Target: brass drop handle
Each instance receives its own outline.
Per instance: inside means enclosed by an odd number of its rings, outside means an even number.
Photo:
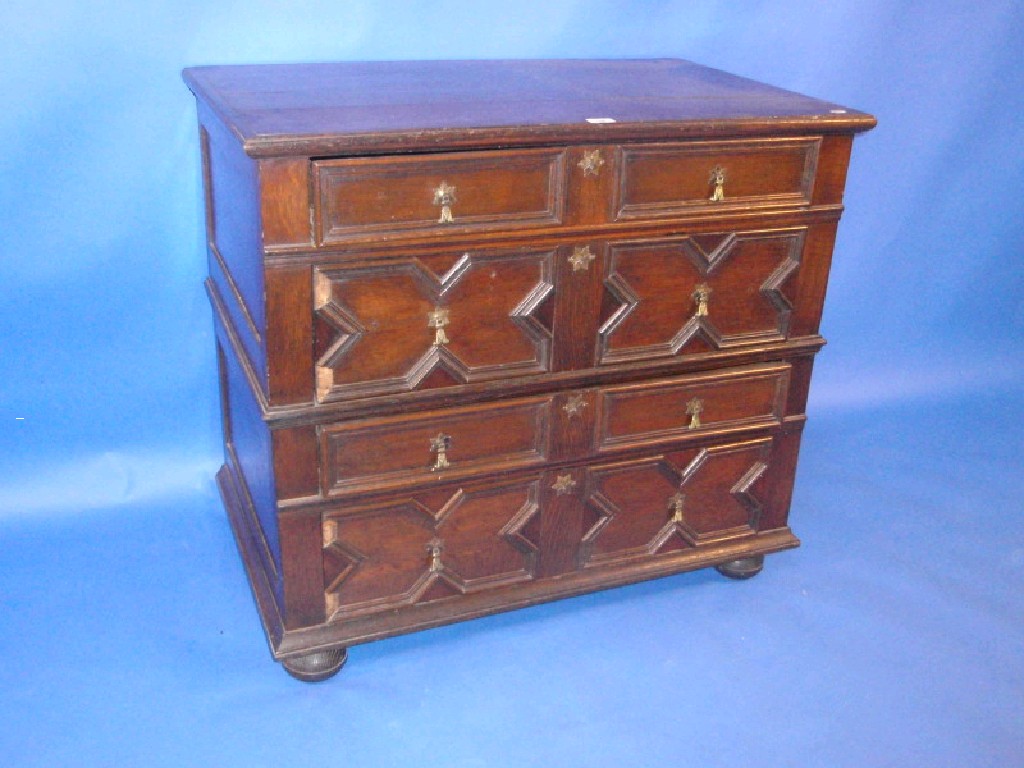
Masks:
[[[449,468],[450,464],[446,453],[451,449],[452,436],[440,432],[438,435],[430,440],[430,448],[432,453],[436,454],[435,460],[430,471],[439,471]]]
[[[696,304],[695,316],[698,317],[708,316],[709,312],[708,307],[710,296],[712,289],[706,284],[702,283],[697,285],[692,293],[692,297]]]
[[[710,177],[710,182],[715,186],[709,200],[712,202],[719,202],[724,201],[724,185],[726,176],[724,168],[717,166],[711,170]]]
[[[668,509],[672,512],[671,522],[678,523],[684,522],[683,513],[685,497],[681,492],[678,492],[669,499]]]
[[[430,564],[429,569],[431,573],[437,573],[444,570],[444,565],[441,559],[441,554],[444,547],[443,542],[439,539],[435,538],[428,543],[426,548],[430,554]]]
[[[450,316],[448,308],[436,308],[428,313],[428,327],[436,330],[435,331],[434,345],[443,345],[449,343],[450,341],[446,334],[444,329],[450,322]]]
[[[434,189],[433,204],[442,207],[438,221],[441,224],[450,223],[454,222],[451,207],[457,200],[456,195],[456,187],[447,183],[446,181],[442,181],[439,186]]]
[[[702,399],[698,398],[693,398],[687,403],[686,412],[691,418],[687,429],[697,429],[701,427],[701,415],[704,409],[704,404]]]

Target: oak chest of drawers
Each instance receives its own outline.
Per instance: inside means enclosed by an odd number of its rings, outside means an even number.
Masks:
[[[798,545],[787,520],[813,357],[824,343],[818,331],[853,135],[875,125],[871,116],[677,60],[381,63],[193,68],[183,74],[198,100],[210,273],[207,282],[216,328],[226,461],[218,480],[274,656],[299,679],[323,679],[340,668],[348,645],[708,565],[739,579],[758,572],[765,554]]]

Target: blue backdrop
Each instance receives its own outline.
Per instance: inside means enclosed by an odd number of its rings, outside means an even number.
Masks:
[[[146,3],[7,0],[0,10],[0,286],[0,638],[0,755],[18,765],[302,765],[329,759],[356,765],[909,765],[1024,765],[1024,525],[1021,506],[1024,256],[1024,6],[1008,0],[901,2],[894,0],[622,1],[406,2],[155,0]],[[205,296],[195,106],[178,73],[195,64],[370,59],[679,56],[874,113],[880,127],[856,141],[823,331],[832,342],[819,358],[792,520],[805,548],[770,559],[765,574],[741,587],[701,572],[355,649],[343,675],[326,685],[302,687],[271,665],[212,480],[220,455],[211,323]]]

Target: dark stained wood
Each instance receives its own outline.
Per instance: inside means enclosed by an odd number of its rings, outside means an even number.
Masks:
[[[467,228],[450,230],[441,244],[434,230],[409,230],[386,240],[371,239],[317,246],[267,246],[265,256],[266,265],[329,264],[348,258],[384,258],[395,253],[400,239],[401,251],[408,254],[437,252],[440,247],[471,251],[502,248],[512,241],[528,239],[533,246],[557,247],[562,245],[611,240],[626,240],[667,234],[736,231],[757,228],[803,225],[819,221],[838,221],[842,212],[842,205],[829,204],[820,206],[792,205],[773,207],[746,206],[721,208],[715,213],[705,214],[695,207],[687,209],[672,217],[613,220],[614,212],[608,212],[606,223],[547,225],[525,228]],[[615,196],[610,193],[605,203],[611,208]]]
[[[399,400],[404,408],[414,412],[451,406],[490,402],[497,397],[528,396],[555,390],[586,388],[601,384],[625,383],[652,376],[663,377],[704,372],[768,362],[792,356],[804,356],[819,351],[826,343],[822,337],[816,335],[778,343],[758,344],[731,350],[727,353],[713,352],[655,359],[642,364],[628,363],[536,376],[513,376],[464,385],[455,385],[449,380],[401,394]],[[276,428],[390,414],[394,413],[396,397],[362,396],[347,400],[323,400],[314,409],[302,404],[287,406],[273,406],[263,403],[263,418]]]
[[[810,227],[805,243],[803,263],[798,273],[793,274],[787,279],[786,286],[800,297],[800,302],[795,302],[791,318],[790,333],[797,336],[811,335],[818,333],[831,265],[832,254],[837,230],[837,222],[820,224]]]
[[[752,536],[760,527],[765,502],[753,491],[753,486],[768,470],[771,442],[768,437],[739,443],[726,443],[690,449],[634,460],[590,467],[586,501],[591,523],[581,542],[580,565],[590,567],[634,560],[644,560],[715,541]]]
[[[213,115],[209,108],[201,104],[199,108],[210,278],[216,286],[251,365],[258,375],[262,388],[266,391],[266,360],[263,347],[265,328],[264,283],[261,257],[259,207],[257,199],[257,164],[246,156],[228,131]]]
[[[261,218],[264,245],[269,248],[284,246],[309,247],[312,243],[312,227],[309,196],[310,188],[310,165],[306,158],[267,158],[259,163]]]
[[[442,62],[198,68],[184,74],[198,98],[210,265],[207,288],[214,311],[227,459],[218,480],[274,655],[301,669],[308,654],[633,581],[753,558],[797,545],[788,517],[820,322],[853,134],[875,125],[867,115],[677,60],[585,62]],[[716,194],[715,168],[723,169],[722,195]]]
[[[325,620],[326,604],[323,592],[321,558],[310,556],[315,552],[320,552],[323,542],[321,515],[315,510],[293,509],[279,516],[284,602],[284,623],[287,630],[321,623]]]
[[[510,228],[561,223],[565,211],[565,151],[543,149],[317,161],[313,162],[315,220],[319,243],[331,243],[353,239],[385,241],[408,231],[429,231],[442,238],[454,232],[485,228]],[[451,219],[441,217],[445,204]],[[442,183],[448,192],[439,198]]]
[[[609,248],[601,313],[601,363],[638,362],[663,357],[700,353],[751,344],[785,340],[790,334],[790,317],[794,304],[800,305],[802,297],[786,292],[793,273],[801,268],[804,229],[727,232],[616,243]],[[708,291],[702,307],[697,292]]]
[[[230,407],[228,378],[226,353],[218,338],[215,342],[216,359],[218,375],[218,389],[221,418],[222,437],[225,445],[233,443]]]
[[[542,462],[547,458],[552,399],[546,396],[487,406],[473,406],[419,414],[340,423],[323,427],[321,434],[325,489],[329,494],[355,488],[361,490],[428,481],[438,482],[472,473],[481,474],[505,471]],[[438,437],[445,437],[444,461],[433,441]]]
[[[728,426],[756,424],[764,427],[780,423],[785,401],[790,367],[784,364],[731,371],[728,375],[693,377],[668,382],[633,384],[601,390],[596,405],[599,415],[596,438],[598,449],[608,449],[670,441],[702,434],[710,430],[719,431]]]
[[[314,274],[314,294],[308,312],[316,311],[314,361],[319,401],[431,388],[548,371],[551,341],[552,253],[518,251],[446,252],[419,259],[393,258],[371,262],[349,261],[334,268],[318,268]],[[445,312],[440,330],[432,324],[431,315],[438,311]]]
[[[620,153],[617,147],[604,145],[584,145],[568,148],[567,170],[568,174],[566,229],[591,225],[601,225],[614,220],[612,207],[615,197],[615,186],[620,173],[619,166]]]
[[[241,486],[239,492],[247,496],[260,524],[260,551],[269,570],[276,571],[280,563],[280,551],[276,513],[276,496],[274,488],[273,458],[271,432],[260,417],[260,406],[253,394],[253,390],[236,357],[227,350],[231,349],[220,334],[224,331],[218,327],[218,344],[224,350],[221,389],[226,410],[225,419],[231,425],[225,449],[227,463],[233,465]]]
[[[557,484],[560,477],[566,477],[578,484],[584,475],[581,471],[560,469],[545,472],[541,480],[541,503],[542,507],[538,577],[548,578],[570,573],[576,569],[579,544],[583,534],[583,504],[579,493],[559,493]]]
[[[276,495],[278,500],[315,497],[320,495],[320,463],[317,431],[315,427],[310,425],[272,430],[272,441]]]
[[[313,376],[308,364],[310,351],[313,343],[311,270],[307,267],[269,269],[266,274],[266,309],[268,321],[275,332],[267,339],[269,401],[275,405],[312,402],[313,396]]]
[[[854,137],[842,135],[833,135],[822,138],[812,199],[812,205],[838,205],[842,204],[847,172]]]
[[[341,515],[326,515],[324,525],[323,587],[330,617],[335,620],[368,613],[388,613],[405,606],[449,599],[526,580],[534,577],[537,546],[523,531],[538,512],[538,482],[536,478],[520,480],[479,483],[471,487],[442,486],[431,492],[392,500],[382,505],[347,507]]]
[[[549,143],[560,140],[584,144],[639,137],[649,140],[665,136],[756,133],[772,134],[797,131],[848,133],[872,128],[876,122],[870,115],[680,60],[619,60],[364,62],[296,65],[214,66],[186,69],[183,78],[201,101],[212,103],[240,138],[247,151],[254,155],[323,155],[492,145],[503,143]]]
[[[237,466],[228,460],[216,474],[217,485],[226,510],[272,652],[276,653],[283,643],[285,635],[283,612],[284,600],[280,574],[266,562],[260,554],[264,534],[248,495],[243,492],[243,483],[238,473]]]
[[[596,310],[603,292],[602,277],[606,248],[605,244],[592,241],[581,241],[558,249],[555,264],[555,270],[559,288],[554,311],[555,345],[552,364],[553,371],[585,370],[594,367],[599,314]],[[573,265],[577,249],[585,249],[582,262],[576,262],[583,267]]]
[[[598,391],[585,389],[569,389],[557,395],[554,402],[554,423],[549,455],[552,460],[571,460],[575,458],[589,455],[594,451],[595,430],[599,397]]]
[[[808,397],[814,358],[810,355],[804,356],[795,356],[791,358],[792,370],[785,409],[785,416],[801,416],[805,413]]]
[[[276,658],[284,658],[326,645],[350,645],[429,628],[552,600],[704,567],[755,554],[766,554],[798,546],[799,542],[787,528],[763,531],[750,538],[740,538],[700,547],[683,549],[670,556],[597,568],[569,570],[558,578],[536,579],[466,594],[453,601],[432,601],[387,613],[375,613],[285,630],[275,602],[269,594],[267,574],[251,546],[253,524],[244,509],[244,500],[228,491],[231,468],[227,465],[218,475],[218,481],[273,652]]]
[[[762,531],[781,528],[787,525],[787,515],[792,497],[803,426],[802,421],[790,425],[787,429],[775,442],[772,455],[769,460],[774,471],[763,474],[754,488],[765,504],[760,524]]]
[[[817,165],[819,139],[776,138],[768,140],[694,141],[682,143],[629,146],[623,148],[616,218],[649,218],[678,215],[696,210],[705,215],[714,215],[733,208],[761,207],[809,204]],[[713,179],[715,169],[721,169],[723,197],[719,202],[711,200],[715,190]]]

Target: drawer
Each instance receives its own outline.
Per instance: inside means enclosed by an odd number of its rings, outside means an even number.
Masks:
[[[313,162],[314,218],[320,244],[363,238],[384,239],[406,235],[436,234],[442,236],[464,231],[542,226],[561,223],[565,202],[565,152],[564,148],[452,153],[429,155],[320,160]]]
[[[353,491],[369,491],[377,488],[445,480],[483,472],[499,472],[541,464],[547,458],[552,396],[543,396],[496,404],[463,407],[412,415],[363,420],[321,427],[319,434],[325,492],[329,495]]]
[[[607,249],[597,355],[599,365],[635,363],[782,341],[788,338],[791,314],[800,300],[798,276],[807,232],[806,226],[773,229],[717,232],[610,243]]]
[[[336,267],[321,267],[314,269],[314,359],[317,399],[321,402],[472,383],[545,372],[550,369],[553,326],[555,251],[521,249],[514,251],[452,252],[440,251],[426,255],[371,261],[350,260]]]
[[[594,465],[588,468],[582,499],[584,506],[584,530],[577,560],[582,568],[629,564],[648,564],[694,548],[754,536],[761,528],[761,519],[770,516],[771,489],[766,486],[772,461],[773,437],[763,437],[735,442],[714,442],[644,457]]]
[[[328,621],[462,596],[472,596],[534,579],[537,564],[540,484],[539,475],[509,480],[496,479],[470,485],[451,485],[346,508],[343,513],[325,515],[323,525],[323,558],[324,592]]]
[[[442,604],[453,610],[486,612],[512,597],[527,602],[574,590],[572,585],[603,586],[634,581],[653,571],[665,573],[706,565],[726,547],[751,547],[760,533],[779,519],[772,498],[774,438],[762,436],[744,440],[707,440],[688,448],[581,466],[535,470],[396,492],[325,509],[322,520],[323,594],[328,622],[387,612],[396,623],[404,622],[395,609],[413,606],[428,612]]]
[[[699,141],[622,147],[618,192],[614,207],[616,220],[673,216],[694,213],[705,215],[751,207],[801,206],[810,204],[820,139],[812,138],[777,138],[762,140]]]
[[[769,427],[779,424],[784,412],[791,368],[790,364],[773,364],[736,369],[725,373],[699,375],[666,381],[608,387],[597,391],[598,418],[596,439],[597,451],[621,450],[676,441],[727,429]]]
[[[777,363],[633,384],[617,385],[407,415],[357,420],[323,426],[318,429],[324,493],[331,495],[371,492],[388,488],[430,485],[445,481],[568,461],[578,461],[615,452],[643,450],[705,439],[712,434],[774,427],[781,423],[791,370],[790,364]]]

